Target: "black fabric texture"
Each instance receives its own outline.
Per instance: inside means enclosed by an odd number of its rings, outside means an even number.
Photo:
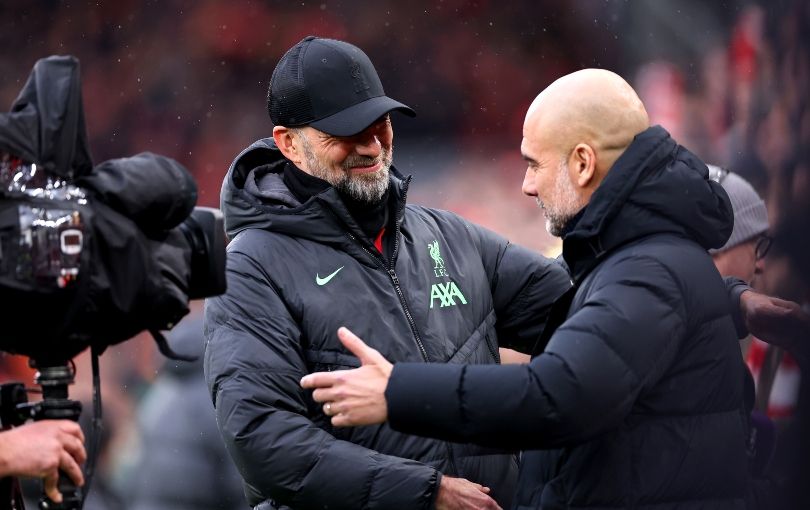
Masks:
[[[381,82],[373,65],[365,53],[359,48],[343,41],[307,36],[284,54],[271,75],[267,101],[268,112],[274,124],[289,127],[307,125],[336,136],[349,136],[359,133],[388,112],[396,110],[412,117],[416,114],[411,108],[386,96]]]
[[[0,149],[20,158],[26,162],[41,165],[49,172],[68,179],[88,174],[93,166],[88,144],[82,103],[79,60],[70,56],[52,56],[37,61],[26,83],[8,113],[0,115]]]
[[[105,161],[97,166],[91,174],[77,180],[77,185],[90,189],[103,202],[134,221],[148,235],[160,234],[177,226],[190,215],[197,201],[197,186],[191,174],[181,165],[172,159],[159,155],[147,152],[128,157]]]
[[[305,172],[296,167],[293,163],[287,162],[284,166],[282,176],[284,183],[287,187],[301,203],[305,202],[311,197],[324,191],[331,186],[328,182]]]

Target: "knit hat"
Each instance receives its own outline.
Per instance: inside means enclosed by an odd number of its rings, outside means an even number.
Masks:
[[[750,184],[737,174],[733,173],[712,165],[708,165],[711,177],[716,178],[729,196],[733,211],[734,223],[732,234],[724,246],[718,249],[708,251],[715,253],[726,250],[750,240],[764,233],[769,229],[769,225],[765,203]]]

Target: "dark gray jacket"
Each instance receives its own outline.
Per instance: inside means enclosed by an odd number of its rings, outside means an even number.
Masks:
[[[747,418],[742,399],[745,370],[731,317],[727,291],[706,250],[723,244],[731,232],[733,217],[728,198],[720,186],[708,179],[706,165],[674,142],[662,128],[656,126],[638,135],[608,174],[564,239],[563,254],[576,284],[554,306],[532,362],[529,366],[478,367],[396,364],[387,388],[390,424],[397,430],[496,447],[525,448],[514,508],[565,509],[569,508],[708,509],[744,508],[747,463],[745,445]]]
[[[488,486],[500,503],[509,505],[517,475],[515,457],[498,450],[416,437],[392,431],[387,425],[336,430],[298,383],[308,372],[354,367],[359,363],[336,339],[337,328],[347,326],[392,361],[493,364],[498,361],[498,345],[529,350],[541,332],[552,301],[571,286],[566,272],[556,263],[516,245],[451,213],[406,204],[407,183],[392,171],[390,196],[395,213],[393,256],[384,259],[365,238],[332,187],[300,204],[286,188],[279,173],[286,162],[270,140],[261,140],[241,154],[232,166],[223,185],[222,206],[231,243],[228,248],[228,293],[206,302],[206,376],[226,446],[246,482],[250,504],[268,500],[297,509],[415,509],[432,507],[441,474],[463,477]]]

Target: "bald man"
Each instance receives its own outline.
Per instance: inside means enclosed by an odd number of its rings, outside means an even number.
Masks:
[[[746,482],[745,413],[743,402],[744,371],[724,285],[706,250],[722,246],[732,231],[732,210],[726,193],[710,179],[705,165],[658,126],[650,127],[646,110],[634,91],[619,75],[593,68],[568,75],[554,82],[535,99],[526,115],[521,151],[528,166],[522,192],[535,199],[545,214],[547,231],[563,239],[563,256],[570,269],[574,286],[556,302],[530,364],[514,366],[468,366],[398,363],[394,367],[345,328],[338,333],[343,343],[359,357],[364,366],[349,372],[307,375],[302,382],[327,409],[335,426],[388,422],[396,431],[524,451],[513,508],[743,508]]]

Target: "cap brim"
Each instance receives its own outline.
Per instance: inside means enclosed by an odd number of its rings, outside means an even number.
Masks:
[[[416,113],[409,107],[386,96],[378,96],[352,106],[332,115],[316,121],[310,122],[309,125],[325,133],[336,136],[350,136],[361,132],[385,114],[394,111],[399,111],[411,117],[415,117]]]

